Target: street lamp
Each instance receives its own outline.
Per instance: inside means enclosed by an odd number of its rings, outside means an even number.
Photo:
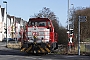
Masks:
[[[4,1],[2,2],[6,4],[6,38],[8,44],[7,32],[7,1]]]

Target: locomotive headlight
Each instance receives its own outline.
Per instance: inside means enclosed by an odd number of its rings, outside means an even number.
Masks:
[[[42,40],[43,43],[46,41]]]
[[[46,42],[45,41],[43,37],[41,38],[42,42]]]
[[[33,40],[33,37],[28,37],[28,42],[33,42],[34,38]]]
[[[30,41],[30,37],[28,37],[28,43]]]

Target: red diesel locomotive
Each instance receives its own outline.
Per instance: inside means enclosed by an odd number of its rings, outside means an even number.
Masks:
[[[23,51],[29,53],[49,53],[53,51],[58,48],[58,46],[57,41],[58,41],[57,37],[57,33],[55,33],[54,28],[54,27],[51,20],[47,18],[30,18],[25,27],[25,29],[22,35],[23,35],[23,38],[21,38],[22,44],[21,51]]]

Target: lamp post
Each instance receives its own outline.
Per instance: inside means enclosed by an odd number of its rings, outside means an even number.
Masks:
[[[74,30],[74,4],[70,4],[72,5],[73,15],[72,17],[73,21],[73,25],[72,23],[73,27]]]
[[[2,2],[6,4],[6,38],[8,44],[7,32],[7,1],[4,1]]]

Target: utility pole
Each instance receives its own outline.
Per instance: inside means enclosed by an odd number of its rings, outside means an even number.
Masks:
[[[68,31],[69,29],[69,0],[68,1]]]
[[[69,21],[69,0],[68,1],[68,49],[69,47],[68,51],[70,52],[71,51],[71,47],[70,38],[70,32]]]

